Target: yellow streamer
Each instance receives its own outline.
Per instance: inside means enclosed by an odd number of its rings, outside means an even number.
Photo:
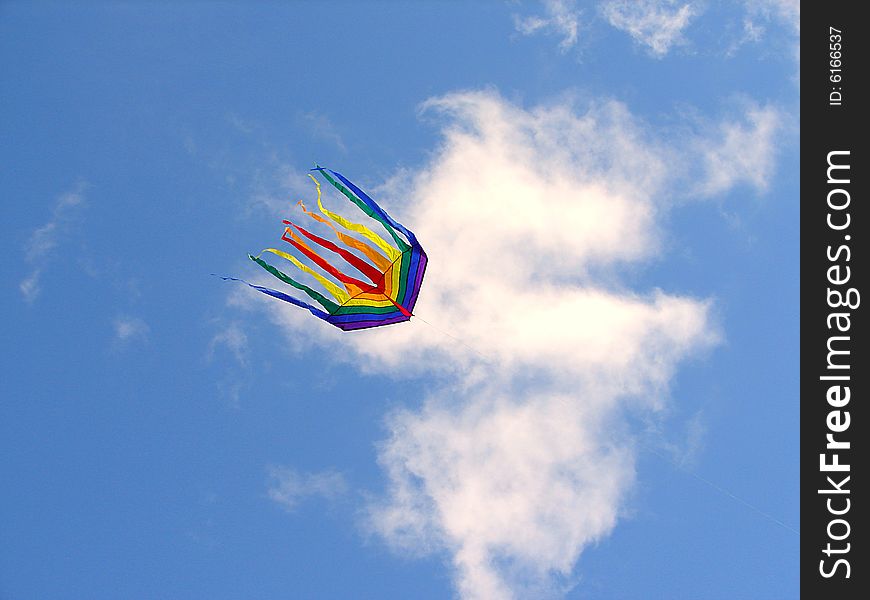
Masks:
[[[318,221],[330,227],[335,233],[339,240],[347,246],[358,250],[375,263],[378,268],[382,272],[388,268],[392,262],[375,249],[367,244],[355,238],[340,231],[330,222],[321,216],[306,209],[303,201],[297,202],[305,214]]]
[[[306,265],[305,265],[293,256],[283,251],[272,248],[267,248],[262,252],[269,252],[286,259],[291,262],[301,270],[315,277],[329,292],[339,303],[345,303],[351,296],[332,282]]]
[[[400,251],[393,247],[377,234],[370,229],[360,224],[354,223],[337,214],[330,211],[323,206],[321,200],[321,189],[319,181],[310,174],[307,175],[314,181],[317,188],[317,201],[320,211],[346,229],[359,233],[374,243],[385,252],[392,262],[401,255]]]

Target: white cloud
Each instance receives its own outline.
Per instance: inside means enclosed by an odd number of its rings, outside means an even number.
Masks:
[[[507,102],[494,92],[458,92],[428,101],[423,108],[442,117],[444,141],[427,164],[394,188],[382,187],[378,198],[392,214],[415,230],[431,258],[416,313],[427,321],[346,334],[309,317],[307,312],[259,297],[294,343],[321,343],[349,361],[386,374],[439,371],[445,387],[431,394],[419,409],[398,410],[387,419],[389,435],[380,447],[380,461],[390,480],[385,495],[369,507],[368,526],[404,553],[449,552],[457,586],[464,598],[558,595],[586,546],[606,536],[618,521],[634,477],[634,442],[623,413],[655,414],[667,400],[669,383],[679,364],[710,349],[718,339],[709,301],[658,290],[634,291],[619,279],[623,265],[660,258],[658,219],[687,181],[687,161],[698,171],[712,164],[698,148],[708,149],[730,176],[709,184],[709,192],[742,182],[764,187],[743,169],[743,158],[730,151],[732,137],[765,130],[766,110],[749,107],[746,118],[711,128],[715,135],[666,144],[617,101],[592,102],[584,110],[567,101],[526,109]]]
[[[150,329],[146,322],[141,318],[121,315],[115,318],[113,322],[114,331],[116,340],[120,342],[125,342],[137,339],[142,340],[147,339]]]
[[[328,500],[334,499],[346,493],[348,487],[344,476],[340,473],[331,470],[314,473],[301,473],[289,467],[275,466],[268,469],[270,483],[268,493],[269,498],[277,503],[287,511],[294,511],[300,502],[307,498],[318,497]]]
[[[775,162],[777,134],[782,130],[784,117],[781,111],[770,105],[762,106],[750,104],[745,107],[742,118],[725,120],[715,126],[713,131],[695,140],[696,149],[703,162],[703,174],[699,184],[698,192],[703,195],[713,195],[721,193],[738,184],[746,184],[755,188],[757,192],[765,192],[775,171]]]
[[[580,11],[576,9],[574,0],[544,0],[545,17],[538,16],[522,17],[514,14],[514,24],[517,31],[524,35],[530,35],[542,32],[552,33],[562,37],[559,47],[562,52],[566,52],[577,43],[580,23]]]
[[[50,261],[59,245],[63,242],[84,203],[84,195],[85,183],[79,183],[72,190],[60,195],[54,204],[50,220],[38,227],[31,233],[25,246],[25,261],[32,266],[30,273],[20,282],[19,289],[25,301],[29,303],[34,301],[41,292],[41,277],[46,263]]]
[[[656,409],[678,362],[713,342],[707,302],[657,291],[641,294],[596,282],[591,271],[653,256],[658,250],[654,198],[668,178],[666,157],[619,102],[601,102],[580,115],[564,104],[524,111],[489,93],[462,93],[428,102],[428,108],[450,116],[442,149],[412,183],[415,204],[407,208],[407,222],[414,223],[430,257],[427,286],[416,312],[464,342],[460,343],[424,327],[402,328],[348,340],[374,364],[398,367],[416,359],[421,365],[440,362],[461,375],[454,386],[430,398],[421,411],[400,411],[389,420],[390,434],[380,457],[392,481],[386,499],[372,508],[372,526],[394,545],[404,549],[445,548],[452,554],[458,588],[465,599],[553,594],[559,577],[568,577],[583,548],[607,534],[615,524],[635,472],[632,445],[607,432],[619,431],[618,416],[628,403]],[[489,359],[480,366],[477,351]]]
[[[593,390],[578,390],[576,395],[561,394],[546,387],[506,397],[500,386],[461,397],[461,406],[443,397],[430,400],[421,412],[401,411],[390,419],[391,438],[386,442],[381,458],[391,480],[389,501],[372,509],[372,525],[397,549],[413,551],[433,546],[447,548],[452,555],[458,587],[463,598],[541,597],[543,591],[553,587],[552,574],[568,577],[583,547],[607,534],[614,527],[625,492],[634,478],[634,457],[630,447],[602,434],[613,415],[601,402],[615,406],[616,398],[610,396],[584,397]],[[538,593],[516,593],[534,588]]]
[[[648,47],[653,56],[664,57],[674,45],[683,43],[683,31],[697,14],[698,10],[693,3],[682,3],[675,0],[610,0],[601,4],[601,11],[606,20],[614,27],[628,33],[635,41]]]

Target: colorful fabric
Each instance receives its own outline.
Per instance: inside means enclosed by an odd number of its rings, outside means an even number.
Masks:
[[[263,293],[308,310],[314,315],[345,331],[376,327],[410,320],[412,316],[427,264],[427,256],[414,234],[391,217],[371,198],[341,174],[318,166],[314,170],[369,217],[381,225],[389,235],[392,244],[364,224],[357,223],[325,208],[322,204],[320,182],[309,173],[317,188],[317,204],[322,216],[306,209],[302,201],[298,203],[305,215],[331,229],[339,243],[328,240],[289,220],[283,221],[286,226],[282,239],[296,251],[297,255],[273,248],[266,248],[257,256],[249,255],[250,259],[278,279],[304,293],[323,308],[318,307],[282,292],[229,277],[222,279],[242,282]],[[314,277],[324,291],[319,291],[298,281],[261,258],[263,253],[269,253],[284,259],[297,269]],[[349,265],[365,279],[360,279],[341,270],[337,265]],[[305,257],[318,267],[319,271],[301,262],[299,257]],[[346,232],[357,234],[366,240],[355,237]]]

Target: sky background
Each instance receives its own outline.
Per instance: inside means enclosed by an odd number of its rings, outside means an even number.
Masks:
[[[80,3],[0,2],[0,181],[3,274],[0,391],[0,599],[59,598],[796,598],[798,594],[798,271],[799,7],[789,0],[742,2],[645,0],[641,2],[504,2]],[[301,311],[211,276],[215,272],[267,282],[245,255],[276,244],[296,200],[315,196],[305,174],[315,161],[346,174],[418,235],[431,260],[416,312],[425,320],[347,335]],[[349,216],[352,207],[327,194],[325,204]]]

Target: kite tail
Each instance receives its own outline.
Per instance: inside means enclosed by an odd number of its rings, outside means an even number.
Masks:
[[[313,219],[330,227],[334,232],[339,240],[349,247],[361,252],[374,263],[382,272],[386,270],[392,262],[386,257],[371,246],[337,229],[330,221],[319,215],[308,210],[301,200],[298,203],[304,213]]]
[[[359,189],[338,173],[318,166],[314,170],[319,171],[329,183],[338,190],[357,206],[366,214],[380,223],[387,231],[399,247],[400,251],[408,250],[410,247],[407,242],[397,235],[396,231],[389,222],[389,217],[385,218],[386,214],[375,202],[366,196],[373,206],[370,205],[355,195],[355,193],[334,179],[329,173],[332,173],[358,190]],[[359,190],[364,197],[366,195]]]
[[[284,223],[292,226],[310,241],[325,249],[337,254],[349,264],[362,273],[370,280],[373,285],[377,285],[377,282],[382,279],[383,274],[374,267],[347,250],[323,238],[312,233],[290,221],[284,221]]]
[[[301,262],[293,256],[285,252],[272,248],[268,248],[261,251],[272,253],[289,261],[302,271],[311,275],[335,298],[337,302],[342,303],[346,302],[350,298],[349,294],[331,281]]]
[[[292,245],[321,268],[346,286],[350,284],[362,289],[369,289],[374,287],[362,281],[344,274],[333,265],[314,251],[298,236],[288,227],[281,239],[286,241]]]
[[[385,221],[392,228],[396,229],[406,236],[409,242],[413,245],[420,245],[416,237],[412,232],[396,221],[371,198],[357,186],[346,178],[341,174],[334,171],[328,170],[334,175],[343,183],[355,194],[375,213],[374,218]]]
[[[318,197],[318,207],[321,212],[346,229],[361,234],[371,241],[384,251],[391,260],[395,260],[401,253],[394,248],[379,235],[364,225],[353,222],[325,208],[321,201],[321,189],[319,181],[309,173],[309,177],[314,181],[317,187]],[[345,189],[342,193],[354,200]],[[328,180],[328,175],[324,175]]]
[[[310,304],[297,299],[282,292],[261,286],[255,285],[241,279],[232,277],[214,275],[225,281],[235,281],[243,283],[254,289],[259,291],[265,294],[308,310],[313,315],[324,320],[329,320],[330,315]]]
[[[324,297],[323,295],[304,284],[297,282],[281,271],[257,257],[249,255],[250,259],[258,264],[267,271],[280,280],[304,292],[310,297],[319,303],[328,313],[332,314],[338,309],[338,305]]]

